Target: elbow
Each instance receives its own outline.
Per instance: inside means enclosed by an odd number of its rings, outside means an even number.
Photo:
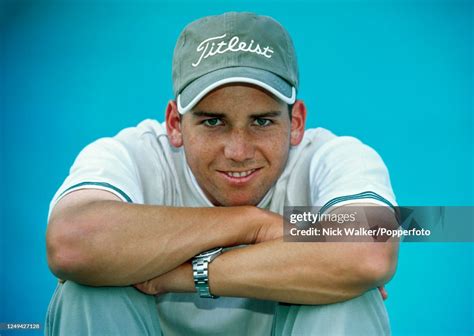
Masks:
[[[53,274],[59,278],[65,280],[74,280],[85,268],[88,263],[87,256],[84,252],[86,248],[81,241],[87,241],[83,234],[83,230],[74,225],[69,225],[72,223],[65,223],[64,220],[56,220],[49,223],[46,238],[47,257],[48,265]]]
[[[376,255],[372,254],[366,257],[363,263],[360,271],[365,282],[368,286],[370,288],[382,286],[390,281],[393,277],[396,271],[398,256],[398,250],[397,246],[387,246],[382,247],[383,251],[379,251]],[[374,243],[377,244],[385,244],[383,243]]]
[[[394,263],[389,260],[380,260],[382,261],[373,262],[367,269],[368,281],[372,286],[370,287],[378,286],[382,286],[390,281],[394,275],[396,270],[396,263]]]

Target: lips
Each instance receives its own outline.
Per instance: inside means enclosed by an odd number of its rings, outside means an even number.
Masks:
[[[252,180],[258,173],[260,169],[261,168],[253,168],[255,169],[251,169],[243,171],[221,171],[223,170],[218,171],[225,179],[226,181],[232,185],[237,185],[241,186],[246,183]]]
[[[244,177],[248,176],[253,173],[256,169],[251,169],[251,170],[239,172],[233,172],[231,171],[225,172],[228,176],[233,177],[239,178],[240,177]]]

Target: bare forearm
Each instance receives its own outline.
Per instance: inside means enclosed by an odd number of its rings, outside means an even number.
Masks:
[[[385,284],[391,277],[395,271],[398,249],[398,242],[325,242],[321,243],[311,242],[302,243],[292,242],[283,242],[281,238],[245,247],[227,251],[215,259],[209,266],[209,277],[211,292],[216,295],[246,297],[300,304],[325,304],[343,301],[357,296],[368,290]],[[153,294],[168,292],[194,291],[191,266],[188,262],[176,269],[138,287],[148,293]],[[370,223],[382,226],[397,225],[393,215],[390,211],[386,212],[376,209],[367,212],[367,217]],[[364,209],[359,209],[359,213],[363,213]],[[344,212],[344,208],[338,211]]]
[[[390,279],[395,270],[398,252],[398,243],[393,241],[377,242],[284,242],[281,238],[226,253],[214,261],[210,267],[211,285],[217,294],[233,296],[240,296],[302,304],[325,304],[343,301],[355,297],[372,288],[383,285]],[[342,207],[333,210],[334,214],[357,213],[355,225],[368,228],[375,226],[391,228],[397,227],[396,219],[390,209],[360,204],[356,206]]]
[[[214,294],[226,296],[239,296],[300,304],[325,304],[343,301],[358,296],[369,289],[382,285],[388,280],[385,276],[387,270],[374,270],[378,265],[362,264],[367,255],[378,250],[392,250],[394,243],[288,243],[280,240],[275,240],[233,251],[228,251],[215,260],[210,266],[210,286]]]
[[[210,280],[217,294],[233,296],[242,296],[301,304],[323,304],[343,301],[358,296],[369,289],[382,285],[388,281],[394,273],[396,267],[398,251],[398,243],[393,241],[379,242],[306,242],[284,242],[280,239],[225,253],[210,265]],[[356,226],[365,227],[381,226],[393,229],[397,224],[394,214],[387,208],[360,205],[356,207],[342,207],[335,209],[334,213],[353,213],[357,209]]]
[[[394,254],[396,260],[396,243],[367,243],[365,247],[357,243],[286,243],[279,240],[272,241],[228,251],[214,260],[209,267],[209,283],[211,291],[214,295],[225,296],[245,297],[298,304],[326,304],[344,301],[360,295],[369,289],[382,286],[389,280],[394,270],[386,269],[384,265],[379,269],[376,258],[373,264],[361,265],[362,260],[366,259],[371,244],[384,253]],[[162,294],[168,292],[194,292],[192,265],[188,262],[159,277],[137,284],[137,288],[148,294]]]
[[[230,246],[238,244],[253,243],[258,226],[247,218],[256,218],[253,214],[256,209],[249,207],[221,208],[180,208],[136,205],[115,201],[96,201],[74,209],[74,212],[50,222],[48,230],[48,252],[50,259],[55,259],[59,267],[51,267],[59,277],[91,285],[128,285],[158,276],[176,267],[200,252],[215,246]],[[54,225],[63,227],[58,229]]]

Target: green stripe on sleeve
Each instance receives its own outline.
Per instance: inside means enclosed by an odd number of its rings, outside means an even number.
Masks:
[[[99,186],[113,190],[118,193],[129,203],[133,203],[132,200],[125,192],[111,184],[103,182],[82,182],[77,184],[76,184],[68,188],[64,191],[58,196],[58,199],[62,197],[64,194],[73,189],[84,186]]]
[[[329,201],[320,209],[319,213],[323,213],[336,204],[342,202],[349,200],[366,199],[374,199],[382,202],[386,204],[395,210],[393,204],[383,197],[374,192],[370,191],[366,191],[361,193],[352,195],[348,195],[339,197],[337,197]]]

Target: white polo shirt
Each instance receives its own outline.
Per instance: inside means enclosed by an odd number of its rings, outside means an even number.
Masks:
[[[73,191],[81,189],[102,189],[112,192],[124,201],[132,203],[184,207],[213,207],[197,183],[186,161],[183,148],[173,148],[167,138],[165,125],[153,120],[145,120],[135,127],[127,128],[110,138],[102,138],[85,147],[79,154],[70,170],[70,174],[56,193],[50,205],[50,212],[61,197]],[[387,169],[379,155],[371,148],[355,138],[347,136],[337,136],[324,128],[308,129],[301,144],[291,148],[287,165],[281,176],[257,206],[282,214],[284,206],[308,206],[341,205],[353,202],[368,202],[390,206],[396,205]],[[169,335],[192,334],[196,335],[231,334],[245,334],[247,330],[256,335],[270,334],[276,303],[251,299],[222,297],[216,300],[200,299],[196,293],[188,294],[168,293],[157,298],[157,311],[164,334]],[[384,305],[379,302],[375,306],[367,307],[369,319],[373,318],[373,324],[388,324]],[[345,303],[339,303],[337,311],[347,315],[344,311]],[[365,309],[367,298],[357,309]],[[323,316],[326,306],[318,306]],[[363,299],[364,295],[350,301]],[[334,304],[330,310],[333,317]]]

